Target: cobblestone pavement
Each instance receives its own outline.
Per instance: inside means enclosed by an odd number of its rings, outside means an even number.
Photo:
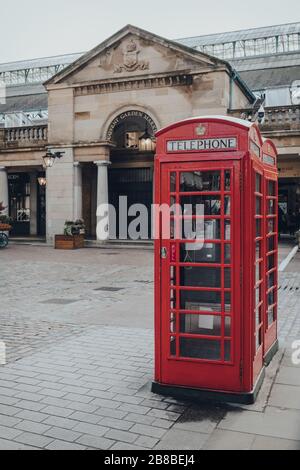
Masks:
[[[300,449],[300,366],[293,365],[291,358],[291,344],[294,339],[300,339],[300,258],[294,261],[294,269],[280,275],[280,331],[282,350],[267,371],[267,377],[256,404],[252,406],[234,406],[198,405],[152,394],[149,388],[153,375],[153,337],[152,322],[153,312],[152,253],[144,251],[126,251],[86,250],[74,253],[56,252],[48,248],[12,246],[0,258],[1,323],[0,338],[8,344],[8,364],[0,368],[0,449],[173,449],[258,449],[263,448],[286,449]]]

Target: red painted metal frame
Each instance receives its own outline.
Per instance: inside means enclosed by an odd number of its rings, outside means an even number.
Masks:
[[[274,202],[278,197],[277,151],[271,141],[263,141],[256,125],[222,118],[197,118],[179,122],[157,133],[157,153],[155,161],[155,204],[169,203],[170,195],[179,198],[179,177],[177,177],[177,191],[171,194],[169,176],[170,172],[199,170],[220,170],[231,169],[234,175],[232,179],[231,195],[232,203],[230,216],[233,222],[234,230],[231,241],[234,266],[222,265],[224,250],[224,223],[222,227],[221,240],[204,240],[211,243],[221,243],[221,273],[227,268],[231,268],[232,307],[231,314],[233,322],[231,340],[235,345],[234,355],[231,362],[185,358],[179,356],[179,329],[173,335],[169,328],[170,312],[174,311],[178,325],[179,312],[199,315],[199,311],[192,312],[181,310],[177,300],[176,308],[170,309],[170,292],[180,292],[180,277],[179,240],[162,240],[159,236],[155,238],[155,382],[164,385],[170,385],[237,393],[252,391],[264,365],[264,358],[277,339],[277,279],[278,233],[277,229],[278,213],[277,203],[274,217],[276,230],[274,251],[275,263],[273,270],[275,274],[275,320],[269,328],[267,324],[267,279],[267,202],[269,197],[266,193],[268,180],[275,181],[275,191]],[[256,351],[255,336],[257,332],[255,320],[256,252],[256,213],[255,172],[261,174],[262,186],[259,196],[262,202],[262,231],[260,241],[261,245],[261,322],[260,326],[262,334],[260,348]],[[226,137],[235,135],[238,142],[238,150],[220,151],[170,153],[166,151],[167,140],[175,140]],[[175,336],[177,347],[175,356],[171,356],[169,349],[169,338]],[[174,266],[177,281],[175,287],[170,281],[170,266]],[[183,287],[187,290],[219,291],[217,288],[195,288]],[[167,247],[168,259],[161,260],[161,247]],[[224,360],[224,319],[221,332],[222,344],[222,356]],[[222,305],[224,305],[224,275],[221,279]],[[205,129],[205,135],[200,137],[197,133],[200,125]],[[221,199],[225,196],[223,183],[221,189]],[[218,216],[211,215],[204,218],[218,219]],[[206,195],[214,195],[214,192],[200,192]],[[215,312],[208,312],[209,315],[219,315]],[[220,220],[228,218],[223,213]],[[200,335],[188,335],[189,339]],[[275,160],[274,165],[270,165],[271,159]],[[208,263],[207,267],[218,266]],[[161,228],[158,223],[158,233]],[[201,263],[196,266],[206,266]]]

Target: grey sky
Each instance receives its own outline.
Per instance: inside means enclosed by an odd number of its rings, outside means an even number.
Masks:
[[[2,39],[0,43],[0,63],[11,61],[76,52],[86,51],[95,46],[128,23],[135,25],[171,39],[210,33],[300,21],[300,0],[179,0],[106,0],[14,0],[10,2],[0,0],[0,22]]]

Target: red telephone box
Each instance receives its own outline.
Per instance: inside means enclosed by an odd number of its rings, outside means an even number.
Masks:
[[[265,368],[278,349],[277,330],[278,244],[278,180],[276,148],[270,140],[263,140],[256,124],[224,116],[212,116],[190,119],[171,125],[157,133],[157,153],[155,161],[156,195],[157,221],[155,247],[155,381],[152,387],[154,393],[242,403],[253,403],[264,378]],[[171,206],[173,210],[166,211],[161,208]]]

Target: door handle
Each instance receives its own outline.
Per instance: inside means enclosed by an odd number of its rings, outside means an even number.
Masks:
[[[161,250],[161,257],[162,259],[166,259],[168,255],[168,252],[166,247],[162,247]]]

